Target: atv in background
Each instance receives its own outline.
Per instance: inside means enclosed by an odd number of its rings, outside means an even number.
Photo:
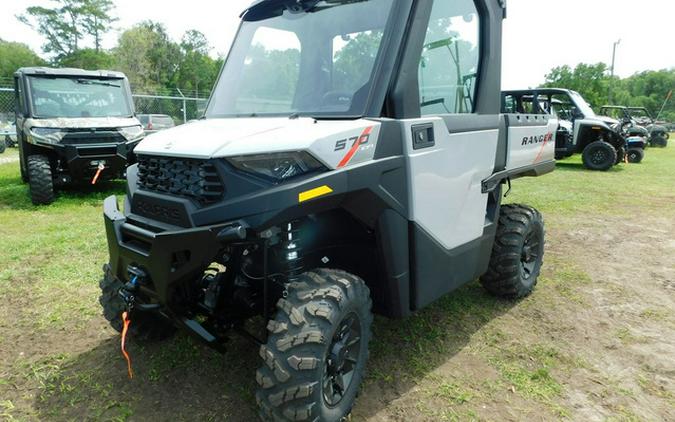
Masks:
[[[38,67],[19,69],[14,75],[16,103],[16,132],[20,155],[21,180],[29,183],[31,199],[34,204],[48,204],[54,200],[54,186],[72,183],[94,183],[98,180],[122,177],[128,164],[134,160],[132,150],[144,135],[140,122],[134,117],[134,107],[128,82],[124,74],[107,70],[87,71],[79,69],[57,69]]]
[[[525,297],[534,289],[541,268],[545,242],[543,216],[531,206],[502,204],[503,187],[519,177],[543,175],[555,169],[553,136],[558,122],[549,115],[500,113],[501,33],[506,3],[493,0],[339,0],[258,0],[241,15],[242,21],[202,119],[148,136],[135,149],[139,162],[128,169],[125,205],[121,210],[114,195],[103,202],[110,261],[102,276],[100,303],[112,327],[139,340],[164,338],[180,327],[213,348],[223,350],[230,335],[237,333],[254,342],[260,357],[256,397],[263,420],[341,422],[349,416],[366,369],[373,313],[395,318],[408,316],[477,277],[491,294],[514,299]]]
[[[665,122],[658,122],[653,118],[651,113],[645,107],[626,107],[627,110],[636,122],[647,129],[650,138],[648,138],[650,146],[659,147],[666,147],[667,145],[670,133]]]
[[[556,116],[559,121],[555,142],[555,153],[556,159],[562,159],[581,152],[584,166],[591,170],[607,170],[617,164],[623,162],[626,150],[626,140],[619,130],[618,121],[603,119],[596,115],[580,94],[571,90],[555,88],[539,88],[535,89],[506,91],[502,92],[502,111],[506,113],[520,113],[551,114]]]

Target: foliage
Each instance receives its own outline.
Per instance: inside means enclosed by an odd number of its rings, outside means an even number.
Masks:
[[[101,51],[101,37],[111,29],[112,23],[119,20],[111,15],[114,5],[112,0],[83,0],[82,23],[85,32],[93,37],[94,41],[94,48],[97,53]]]
[[[46,64],[44,60],[42,59],[26,45],[22,43],[5,41],[0,38],[0,80],[3,80],[11,78],[16,70],[21,67],[36,66],[41,66]]]
[[[46,40],[43,49],[45,53],[55,55],[57,59],[77,51],[79,41],[83,35],[80,29],[81,19],[83,8],[82,0],[51,0],[54,5],[53,7],[32,6],[27,8],[26,14],[18,15],[17,19],[23,23],[33,28],[43,36]]]
[[[579,63],[574,69],[566,65],[554,68],[546,77],[545,87],[557,87],[571,89],[579,92],[596,110],[610,102],[609,91],[611,86],[612,96],[611,104],[620,105],[646,107],[656,117],[669,91],[675,88],[675,69],[641,72],[624,79],[616,77],[612,78],[608,75],[607,67],[604,63],[590,64]],[[660,120],[675,121],[675,104],[671,99],[661,115]]]
[[[111,29],[111,23],[118,20],[110,15],[114,6],[112,0],[51,0],[53,7],[34,6],[28,7],[25,14],[18,15],[17,19],[33,28],[46,39],[43,49],[45,53],[53,55],[56,64],[62,59],[78,52],[82,38],[87,35],[92,37],[94,41],[94,49],[99,53],[101,37]]]
[[[97,51],[91,48],[85,48],[77,51],[62,58],[59,63],[60,66],[87,69],[111,69],[115,64],[113,55],[105,51]]]

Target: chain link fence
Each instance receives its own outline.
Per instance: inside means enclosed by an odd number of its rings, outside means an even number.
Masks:
[[[208,99],[204,97],[181,96],[142,94],[133,94],[135,109],[137,114],[163,114],[171,116],[177,125],[201,117],[204,113]],[[15,99],[13,87],[0,87],[0,129],[14,121]]]

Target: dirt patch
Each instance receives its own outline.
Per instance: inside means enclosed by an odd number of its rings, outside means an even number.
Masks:
[[[18,162],[20,158],[16,157],[0,157],[0,165],[5,164],[16,162]]]

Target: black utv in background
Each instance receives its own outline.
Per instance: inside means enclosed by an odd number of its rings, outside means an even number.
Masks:
[[[57,69],[39,67],[19,69],[14,76],[16,103],[16,130],[20,156],[20,168],[23,181],[29,183],[31,199],[34,204],[48,204],[54,200],[54,186],[72,183],[95,183],[99,180],[122,177],[129,162],[134,160],[132,150],[144,135],[142,127],[134,115],[134,107],[128,82],[124,74],[107,70],[87,71],[79,69]]]
[[[653,118],[651,113],[645,107],[627,107],[626,110],[635,121],[640,125],[646,128],[649,138],[648,138],[650,146],[661,147],[666,147],[669,139],[669,131],[664,122],[657,122],[655,118]]]
[[[559,120],[559,126],[556,134],[555,145],[555,159],[562,159],[581,152],[584,166],[591,170],[607,170],[614,165],[623,162],[626,152],[626,142],[621,133],[620,126],[618,121],[597,116],[580,94],[572,90],[556,88],[540,88],[536,89],[508,91],[502,91],[502,113],[513,113],[554,114]]]

